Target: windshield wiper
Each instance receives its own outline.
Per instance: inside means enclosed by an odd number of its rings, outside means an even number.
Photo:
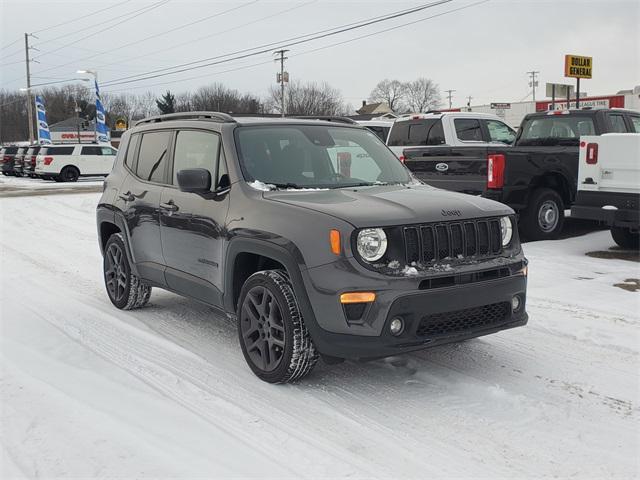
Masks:
[[[269,184],[274,186],[277,188],[295,189],[306,188],[304,187],[294,183],[289,182],[285,183],[272,183],[270,182]]]
[[[339,184],[334,187],[335,188],[350,188],[354,187],[371,186],[380,186],[389,185],[389,183],[385,182],[358,182],[360,183],[343,184]]]

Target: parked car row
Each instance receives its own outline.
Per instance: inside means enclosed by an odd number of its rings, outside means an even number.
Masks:
[[[29,177],[60,182],[74,182],[84,176],[107,176],[112,169],[117,150],[108,144],[75,144],[16,146],[9,146],[0,148],[0,163],[3,175],[8,176]]]

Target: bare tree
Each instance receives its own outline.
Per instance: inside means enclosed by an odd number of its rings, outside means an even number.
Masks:
[[[382,102],[386,103],[392,111],[400,111],[404,110],[405,86],[402,82],[395,80],[384,79],[377,84],[371,92],[369,96],[369,102]]]
[[[318,84],[314,82],[307,83],[303,83],[299,81],[293,81],[285,88],[285,106],[286,114],[291,115],[339,115],[344,114],[346,108],[339,90],[336,89],[325,83]],[[269,109],[270,110],[281,114],[281,92],[280,87],[272,86],[269,91],[269,97],[266,102]]]
[[[441,103],[440,91],[438,86],[430,79],[422,77],[404,84],[405,100],[408,109],[412,112],[425,112],[439,107]]]
[[[200,87],[190,98],[190,107],[194,110],[208,110],[232,113],[260,113],[263,109],[260,99],[248,93],[242,94],[237,90],[229,88],[219,83],[215,83],[208,86]]]

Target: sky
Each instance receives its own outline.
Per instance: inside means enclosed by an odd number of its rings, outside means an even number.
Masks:
[[[537,98],[544,98],[544,82],[575,83],[563,76],[564,54],[593,56],[593,79],[581,81],[581,90],[591,95],[611,94],[640,84],[640,0],[552,1],[516,0],[453,0],[426,10],[355,30],[289,47],[285,68],[293,80],[326,82],[340,90],[345,101],[357,108],[379,81],[386,78],[408,81],[421,77],[431,78],[443,91],[453,89],[453,106],[465,105],[470,95],[472,105],[494,102],[515,102],[532,98],[527,71],[540,71]],[[102,91],[139,93],[190,90],[215,82],[263,97],[276,82],[277,65],[271,52],[208,67],[130,83],[110,84],[134,75],[268,44],[275,51],[284,40],[426,4],[426,0],[403,1],[359,0],[250,0],[232,1],[160,0],[62,1],[0,0],[0,88],[15,89],[25,86],[24,33],[34,32],[31,69],[34,84],[78,79],[77,69],[97,71]],[[394,30],[376,33],[397,26]]]

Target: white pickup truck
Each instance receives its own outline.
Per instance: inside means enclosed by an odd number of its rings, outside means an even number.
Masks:
[[[640,248],[640,133],[610,133],[599,136],[581,136],[580,143],[578,186],[576,200],[571,209],[571,217],[601,221],[611,227],[612,237],[617,244],[624,248],[636,249]]]
[[[475,112],[433,112],[422,114],[409,114],[396,119],[392,126],[387,139],[387,145],[400,159],[405,149],[412,147],[449,146],[453,147],[470,146],[503,146],[512,144],[516,136],[516,132],[503,122],[501,118],[495,115]]]

